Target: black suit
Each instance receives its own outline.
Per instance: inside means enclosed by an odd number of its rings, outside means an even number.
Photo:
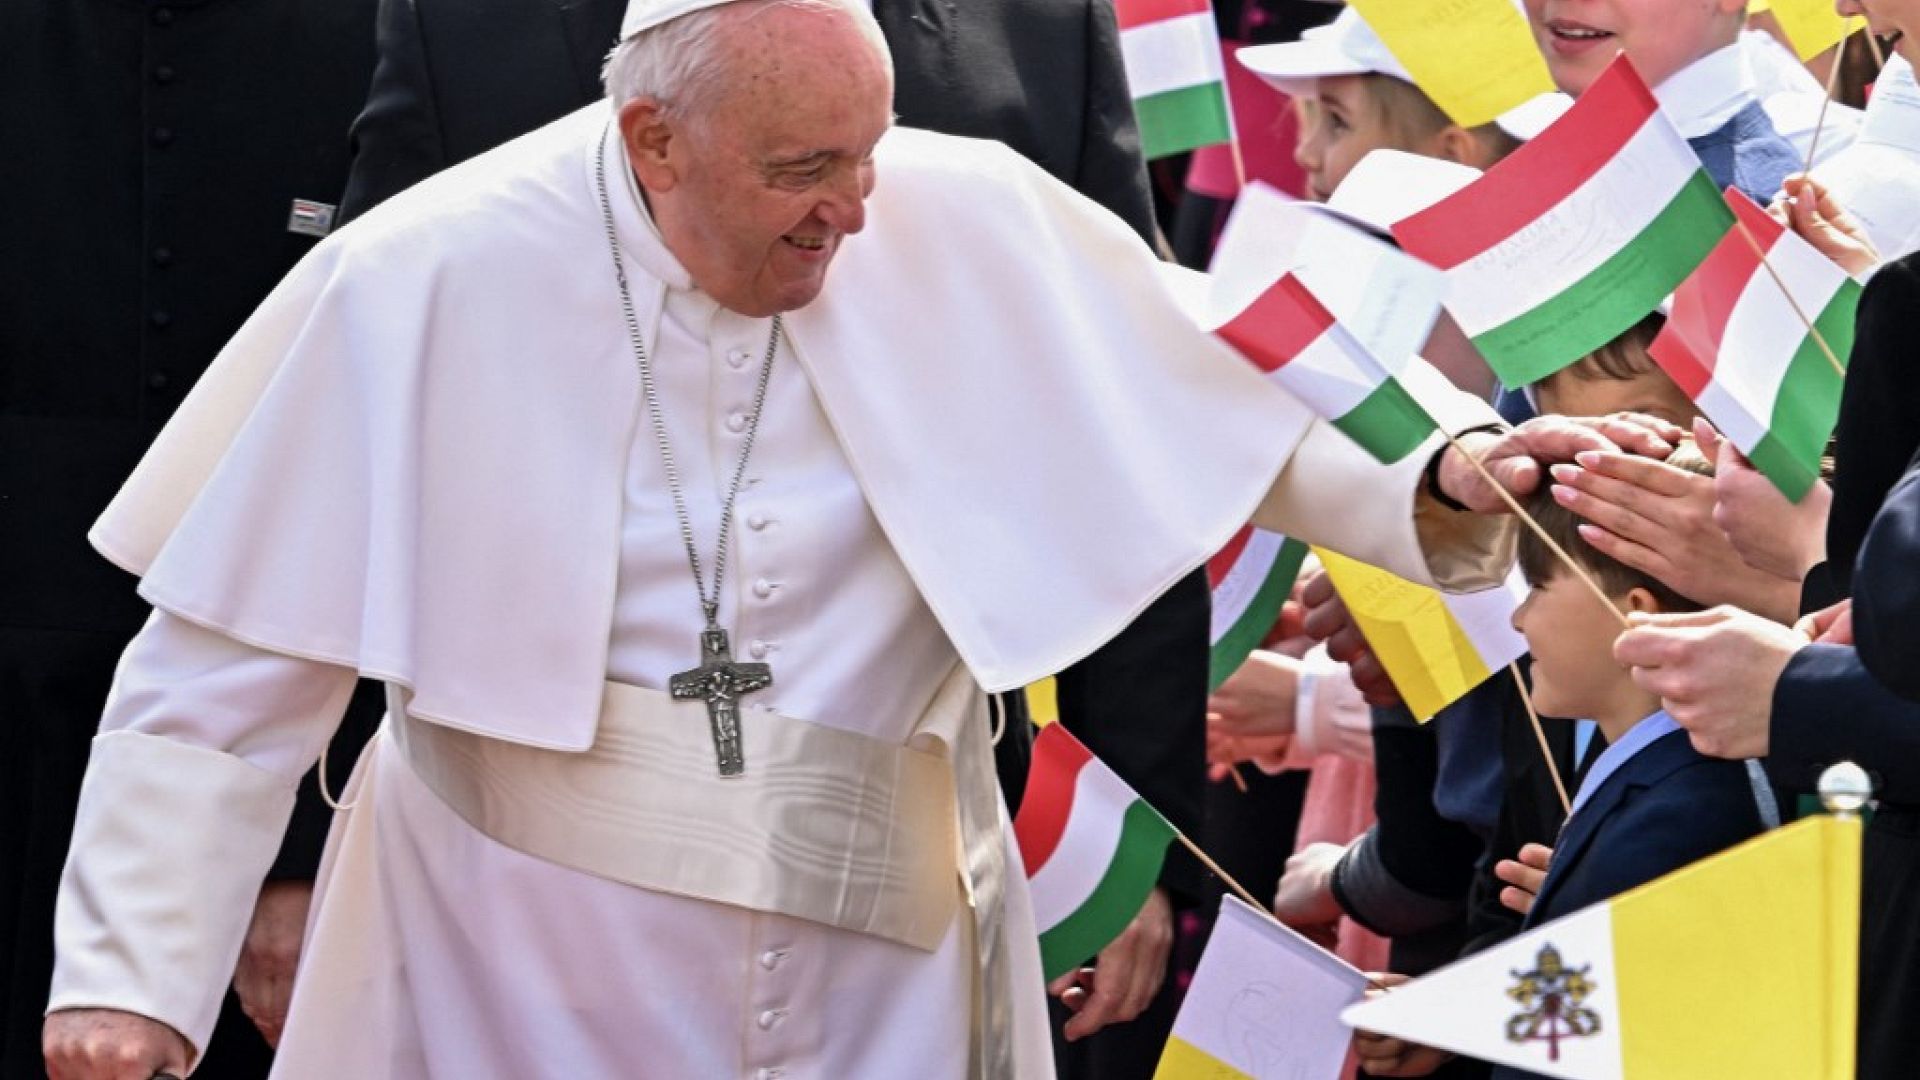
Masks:
[[[874,10],[895,58],[898,122],[948,133],[999,139],[1113,211],[1149,240],[1153,233],[1151,201],[1119,55],[1116,22],[1107,0],[876,0]],[[342,209],[347,220],[434,172],[492,148],[601,97],[600,67],[617,36],[624,0],[382,0],[379,65],[365,109],[353,127],[355,158]],[[1058,678],[1063,721],[1182,830],[1197,836],[1202,803],[1208,604],[1205,574],[1197,571],[1149,608],[1125,633]],[[1172,1018],[1172,994],[1163,993],[1150,1018],[1074,1048],[1094,1076],[1149,1075]],[[1022,788],[1030,730],[1017,721],[1000,748],[1001,777],[1012,802]],[[1160,879],[1177,898],[1198,899],[1206,885],[1198,864],[1176,849]]]
[[[148,610],[130,579],[88,548],[85,532],[219,348],[315,239],[289,229],[295,199],[334,204],[347,172],[346,132],[374,68],[374,0],[11,0],[0,6],[0,130],[7,132],[0,184],[13,208],[0,255],[0,682],[0,1077],[45,1076],[38,1045],[52,962],[52,910],[80,783],[116,660]],[[264,1073],[267,1052],[243,1017],[230,1008],[197,1077],[257,1077]]]

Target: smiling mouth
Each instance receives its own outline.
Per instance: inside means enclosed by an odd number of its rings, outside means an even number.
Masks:
[[[782,239],[787,243],[801,250],[809,252],[817,252],[825,250],[828,245],[828,240],[823,237],[809,237],[787,236]]]
[[[1548,24],[1547,29],[1556,39],[1569,42],[1583,42],[1596,41],[1614,36],[1611,32],[1577,24],[1556,22]]]

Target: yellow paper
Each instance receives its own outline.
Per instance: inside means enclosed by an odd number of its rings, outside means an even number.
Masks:
[[[1209,1054],[1178,1036],[1172,1036],[1166,1043],[1153,1080],[1256,1080],[1252,1076]]]
[[[1057,721],[1059,716],[1056,679],[1049,677],[1026,687],[1025,692],[1029,713],[1034,724],[1038,727],[1044,727]]]
[[[1855,21],[1837,14],[1832,0],[1769,0],[1769,9],[1801,60],[1805,61],[1834,47],[1858,26]]]
[[[1416,720],[1423,723],[1490,677],[1491,670],[1438,591],[1409,582],[1388,572],[1320,548],[1313,548],[1354,620]]]
[[[1859,821],[1818,816],[1768,834],[1628,893],[1612,902],[1623,1062],[1628,1076],[1770,1076],[1838,1080],[1854,1076],[1861,839]]]
[[[1416,84],[1456,123],[1469,127],[1490,123],[1505,112],[1555,88],[1525,17],[1510,0],[1352,0],[1352,5],[1413,77]]]

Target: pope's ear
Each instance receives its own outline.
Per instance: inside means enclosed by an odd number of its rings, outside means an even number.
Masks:
[[[618,122],[630,162],[643,189],[663,192],[671,189],[678,182],[674,142],[676,135],[660,103],[651,98],[637,98],[622,106],[618,115]]]

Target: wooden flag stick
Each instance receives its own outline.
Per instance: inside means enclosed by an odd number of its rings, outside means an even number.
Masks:
[[[1203,850],[1180,830],[1174,829],[1175,837],[1206,869],[1217,877],[1228,889],[1249,906],[1263,913],[1280,925],[1285,926],[1274,913],[1270,905],[1261,903],[1243,886]],[[1386,991],[1390,988],[1368,977],[1367,982],[1373,988]]]
[[[1881,46],[1870,28],[1863,27],[1861,32],[1865,39],[1870,52],[1875,62],[1876,70],[1884,69],[1887,61]]]
[[[1851,37],[1849,33],[1836,45],[1822,103],[1810,143],[1803,174],[1810,177],[1828,110],[1835,95],[1838,79],[1843,67],[1848,43]]]
[[[1559,543],[1555,541],[1533,517],[1486,468],[1476,457],[1465,449],[1452,434],[1446,433],[1443,427],[1442,432],[1450,447],[1458,451],[1491,487],[1507,506],[1590,591],[1595,598],[1619,621],[1623,629],[1630,629],[1632,625],[1583,566],[1574,560]],[[1545,476],[1542,483],[1551,483],[1551,476]]]
[[[1517,663],[1513,661],[1508,667],[1529,718],[1564,813],[1570,816],[1570,800],[1567,788],[1551,752],[1543,727]]]
[[[1793,295],[1784,280],[1767,258],[1764,250],[1745,222],[1736,216],[1735,225],[1778,288],[1836,373],[1844,378],[1847,370],[1822,334]]]
[[[1248,179],[1242,151],[1235,132],[1229,143],[1232,164],[1234,169],[1236,184],[1235,192],[1236,196],[1246,189]]]

